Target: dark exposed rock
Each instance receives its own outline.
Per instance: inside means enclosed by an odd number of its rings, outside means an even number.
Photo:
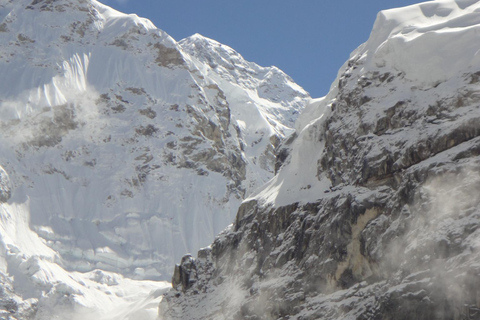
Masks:
[[[38,120],[34,119],[30,124],[33,129],[33,134],[31,139],[26,144],[37,147],[53,147],[62,141],[62,139],[68,132],[77,128],[79,124],[75,118],[75,109],[73,105],[60,105],[52,108],[53,113],[53,117],[49,116],[40,116]]]
[[[141,126],[135,129],[135,130],[137,134],[150,137],[154,135],[158,130],[159,129],[150,124],[146,126]]]
[[[10,180],[7,173],[6,172],[1,166],[0,168],[0,202],[6,202],[10,199],[11,195],[11,191]]]
[[[187,255],[182,258],[181,264],[175,266],[174,273],[172,279],[172,286],[177,289],[180,289],[185,292],[187,290],[192,287],[195,282],[197,277],[196,272],[196,268],[195,259],[191,255]]]
[[[282,142],[280,142],[276,148],[275,153],[276,157],[275,166],[275,174],[277,174],[280,169],[288,158],[290,152],[290,148],[292,143],[295,139],[296,137],[296,133],[292,134],[292,135]]]
[[[149,108],[144,109],[140,109],[139,112],[141,114],[147,117],[147,118],[154,119],[156,116],[157,115],[155,111],[149,107]]]
[[[153,47],[157,50],[157,54],[156,63],[161,66],[170,68],[176,66],[184,64],[185,62],[182,55],[178,49],[174,48],[169,48],[164,45],[160,43],[156,43]]]

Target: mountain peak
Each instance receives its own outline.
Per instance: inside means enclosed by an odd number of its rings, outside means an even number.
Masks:
[[[192,41],[199,42],[203,42],[214,43],[220,45],[221,45],[219,42],[205,36],[199,33],[196,33],[192,35],[184,39],[184,40],[189,39]]]
[[[198,58],[203,57],[204,60],[206,56],[212,54],[210,53],[215,53],[218,58],[217,61],[227,61],[229,65],[236,62],[241,62],[245,61],[243,57],[240,54],[230,47],[212,39],[204,36],[198,33],[195,34],[182,40],[178,43],[193,56]]]
[[[0,8],[0,82],[0,231],[0,248],[7,256],[0,254],[0,287],[13,289],[8,292],[0,292],[0,315],[4,305],[14,305],[17,319],[28,318],[23,312],[38,310],[37,319],[52,318],[58,314],[50,306],[81,307],[97,313],[104,313],[124,304],[134,293],[146,299],[141,304],[160,298],[158,293],[148,293],[165,285],[146,281],[171,279],[171,265],[186,252],[193,252],[206,245],[232,221],[244,196],[274,176],[275,146],[292,130],[294,121],[309,99],[308,94],[277,69],[264,68],[245,60],[232,49],[197,34],[180,44],[145,18],[121,13],[93,0],[23,0],[3,2]],[[126,296],[120,294],[118,284],[125,285]]]

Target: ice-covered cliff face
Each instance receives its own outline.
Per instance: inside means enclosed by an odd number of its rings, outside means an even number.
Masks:
[[[342,68],[328,95],[311,103],[300,116],[296,126],[297,139],[286,142],[282,149],[283,167],[274,178],[242,204],[233,227],[220,234],[211,246],[199,251],[197,260],[186,255],[175,269],[173,288],[162,300],[159,313],[165,319],[478,319],[480,307],[480,227],[480,70],[478,33],[480,29],[480,1],[447,0],[428,2],[403,8],[380,12],[368,41],[357,49]]]
[[[108,287],[134,279],[171,280],[172,264],[187,252],[193,252],[210,243],[216,234],[232,222],[243,198],[274,175],[274,148],[285,135],[290,133],[298,113],[309,100],[308,94],[276,67],[264,68],[246,61],[232,49],[197,34],[178,43],[146,19],[120,13],[93,0],[2,0],[0,4],[0,166],[0,229],[0,269],[5,289],[0,295],[15,292],[18,296],[0,301],[14,301],[31,298],[34,303],[53,307],[58,300],[87,307],[103,303],[114,296],[130,297],[142,286],[157,288],[156,284],[133,283],[127,295]]]

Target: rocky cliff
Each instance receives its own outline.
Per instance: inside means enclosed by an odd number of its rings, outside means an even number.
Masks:
[[[480,99],[480,68],[478,36],[480,21],[480,2],[475,0],[441,0],[380,12],[369,40],[355,51],[341,69],[328,95],[311,103],[297,121],[296,134],[282,145],[278,174],[240,207],[234,224],[218,236],[212,245],[199,251],[197,258],[185,256],[175,268],[173,287],[159,305],[160,319],[475,319],[480,319]]]

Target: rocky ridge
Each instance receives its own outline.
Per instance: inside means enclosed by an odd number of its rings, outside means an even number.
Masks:
[[[480,1],[444,1],[431,2],[380,12],[369,40],[355,51],[340,71],[328,95],[311,103],[302,113],[297,123],[296,137],[283,145],[278,174],[254,195],[244,201],[231,228],[220,234],[212,245],[199,251],[197,259],[186,255],[175,268],[173,287],[160,303],[159,316],[164,319],[478,319],[480,312],[478,284],[480,280],[479,232],[480,214],[479,126],[478,43],[474,39],[480,23]]]

